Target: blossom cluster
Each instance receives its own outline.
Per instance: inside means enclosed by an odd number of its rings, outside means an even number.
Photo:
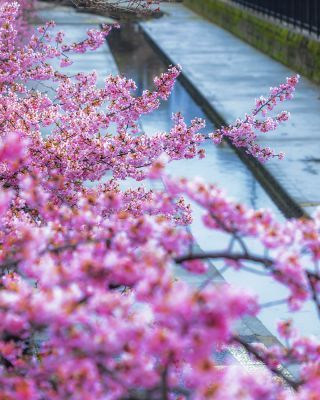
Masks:
[[[154,80],[155,88],[135,96],[135,82],[120,76],[107,76],[103,87],[98,87],[96,73],[69,75],[67,66],[72,60],[72,54],[95,50],[101,45],[110,28],[106,26],[100,31],[90,30],[82,42],[70,45],[64,42],[63,32],[52,32],[53,22],[49,22],[32,35],[27,43],[21,44],[19,16],[21,12],[17,3],[5,3],[0,9],[0,226],[0,399],[10,400],[71,399],[105,400],[122,399],[231,399],[316,399],[320,392],[319,367],[319,341],[301,336],[289,322],[279,324],[279,331],[288,344],[269,348],[244,343],[237,333],[236,322],[243,317],[258,315],[260,308],[257,297],[226,284],[214,284],[209,280],[200,288],[192,287],[174,273],[177,268],[192,274],[205,274],[210,267],[206,259],[218,259],[237,269],[248,267],[264,271],[288,289],[287,306],[294,311],[311,298],[319,310],[320,213],[313,219],[292,220],[281,224],[267,211],[255,211],[232,201],[218,188],[199,181],[175,180],[166,175],[165,166],[170,161],[205,156],[200,144],[206,139],[200,132],[205,122],[196,118],[188,125],[179,113],[174,116],[171,131],[150,136],[139,131],[139,116],[155,111],[162,100],[167,100],[181,67],[172,67]],[[260,99],[251,117],[228,128],[234,142],[255,155],[252,131],[244,129],[243,124],[253,124],[263,132],[275,123],[253,120],[254,116],[292,94],[298,78],[292,77],[285,85],[273,90],[269,99]],[[230,240],[222,250],[199,254],[192,250],[193,240],[186,226],[193,220],[188,198],[203,208],[203,225],[214,231],[224,232]],[[240,366],[226,364],[222,368],[212,355],[231,346],[242,346],[255,358],[264,363],[267,370],[251,375]],[[282,366],[294,362],[300,365],[299,380],[284,374]],[[254,255],[245,242],[254,237],[265,251]],[[150,189],[140,181],[161,179],[164,189]],[[132,188],[123,188],[122,180],[137,180]],[[282,113],[272,121],[283,122],[288,116]]]
[[[270,88],[270,95],[266,98],[262,96],[256,100],[255,108],[252,110],[251,114],[247,114],[244,119],[238,119],[233,126],[223,127],[213,132],[210,136],[216,144],[220,143],[223,139],[229,140],[234,146],[244,148],[247,154],[250,154],[262,162],[267,161],[274,157],[281,159],[284,157],[284,153],[275,154],[274,150],[268,147],[265,148],[257,143],[258,133],[266,133],[274,130],[282,123],[289,119],[289,112],[283,111],[277,115],[272,117],[266,115],[273,110],[279,102],[292,99],[295,88],[299,80],[299,75],[288,78],[286,83],[274,88]],[[261,119],[258,119],[259,115]]]

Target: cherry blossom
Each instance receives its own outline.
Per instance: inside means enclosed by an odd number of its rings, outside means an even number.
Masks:
[[[54,22],[49,22],[26,38],[25,12],[31,4],[25,1],[19,3],[4,3],[0,9],[0,183],[0,271],[0,375],[1,399],[41,400],[84,399],[264,399],[311,399],[319,396],[319,342],[318,338],[302,337],[290,321],[280,321],[278,327],[285,344],[271,347],[246,343],[237,333],[236,324],[242,317],[259,315],[261,308],[257,294],[245,292],[226,283],[215,283],[209,278],[212,266],[207,260],[218,260],[229,267],[264,273],[287,289],[286,302],[289,310],[297,311],[306,301],[312,301],[320,314],[319,238],[320,212],[312,218],[280,222],[268,211],[251,209],[228,198],[222,190],[199,180],[173,179],[166,173],[166,165],[174,160],[203,157],[204,121],[195,118],[188,124],[180,113],[174,115],[171,130],[150,136],[139,130],[139,117],[158,109],[161,101],[167,99],[181,70],[181,66],[173,66],[154,80],[154,87],[137,96],[135,82],[122,76],[107,76],[103,87],[98,86],[96,73],[67,75],[73,54],[93,51],[102,45],[111,27],[88,31],[84,40],[79,43],[67,44],[63,32],[53,32]],[[252,112],[231,126],[218,129],[211,136],[216,143],[226,138],[260,160],[266,161],[275,154],[257,144],[257,131],[264,133],[274,129],[290,116],[285,112],[270,117],[276,103],[291,99],[299,77],[290,77],[286,83],[272,89],[269,97],[258,99]],[[224,247],[207,252],[194,251],[194,240],[187,228],[193,219],[189,200],[203,209],[203,226],[216,232],[223,232],[227,239]],[[262,372],[252,374],[228,361],[222,367],[214,360],[213,353],[238,346],[266,367]],[[195,288],[179,277],[177,271],[204,277],[204,284]],[[299,377],[292,376],[284,370],[290,363],[299,365]],[[247,242],[255,239],[263,250],[255,254]],[[157,180],[160,184],[150,190],[150,184]]]

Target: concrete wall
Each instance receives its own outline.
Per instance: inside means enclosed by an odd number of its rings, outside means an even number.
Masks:
[[[314,40],[276,23],[269,19],[261,17],[257,14],[237,6],[226,0],[184,0],[184,4],[193,10],[262,51],[317,83],[320,83],[320,41]]]

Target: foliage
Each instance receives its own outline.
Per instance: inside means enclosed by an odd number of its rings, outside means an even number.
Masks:
[[[69,45],[64,43],[63,32],[53,32],[54,22],[49,22],[21,45],[18,3],[5,3],[0,10],[0,120],[1,130],[0,163],[1,284],[0,293],[0,400],[81,399],[269,399],[312,399],[319,395],[319,343],[316,339],[300,337],[289,321],[279,323],[279,330],[288,345],[269,348],[246,343],[237,334],[233,324],[246,315],[258,315],[260,308],[256,297],[225,284],[214,285],[209,278],[200,288],[191,287],[175,275],[174,269],[179,268],[194,274],[204,274],[210,266],[205,259],[221,260],[232,268],[263,271],[288,289],[287,307],[295,311],[311,298],[319,310],[319,214],[312,220],[292,220],[281,224],[267,211],[255,211],[229,200],[223,192],[214,186],[198,181],[174,180],[165,173],[165,164],[173,160],[205,156],[200,144],[206,139],[199,132],[205,123],[195,118],[188,127],[180,113],[174,116],[172,130],[151,137],[139,131],[138,122],[141,115],[152,112],[168,97],[181,68],[173,67],[154,80],[155,89],[134,97],[135,82],[120,76],[107,76],[103,87],[96,87],[96,73],[69,75],[60,68],[70,66],[72,54],[95,50],[103,43],[111,27],[106,25],[99,31],[91,29],[83,41]],[[235,145],[264,161],[277,156],[271,149],[260,147],[256,141],[257,133],[272,130],[289,116],[283,112],[274,117],[266,115],[281,101],[291,98],[299,78],[291,76],[286,83],[271,89],[269,97],[257,99],[254,110],[232,126],[222,128],[210,135],[214,142],[219,142],[227,135]],[[186,197],[203,208],[203,226],[226,235],[226,246],[218,251],[199,253],[192,252],[192,239],[185,227],[191,222],[191,210]],[[267,366],[265,372],[249,374],[240,366],[230,365],[219,367],[212,356],[213,352],[236,345],[242,347]],[[149,190],[142,182],[129,189],[123,189],[120,182],[129,178],[138,182],[161,179],[166,189]],[[281,365],[300,363],[300,376],[297,380],[285,373]],[[261,254],[253,253],[247,242],[252,237],[261,244]],[[110,134],[112,126],[117,133]]]

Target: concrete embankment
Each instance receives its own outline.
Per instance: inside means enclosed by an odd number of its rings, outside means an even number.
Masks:
[[[166,14],[163,18],[142,23],[141,25],[146,35],[156,48],[170,63],[183,65],[183,82],[209,115],[219,123],[232,123],[253,107],[254,99],[262,94],[267,94],[269,87],[279,83],[294,72],[230,34],[216,25],[209,22],[180,4],[169,4],[162,7]],[[261,143],[274,148],[278,151],[285,151],[286,157],[284,161],[273,160],[262,166],[241,152],[240,156],[249,164],[256,176],[277,204],[288,217],[295,217],[312,212],[320,203],[319,187],[320,183],[319,143],[320,137],[320,88],[306,79],[301,79],[295,100],[283,106],[292,113],[292,119],[277,131],[261,138]]]

